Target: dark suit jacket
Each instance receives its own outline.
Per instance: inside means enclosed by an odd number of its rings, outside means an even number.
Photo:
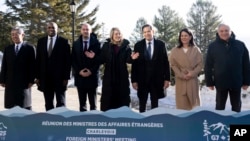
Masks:
[[[92,36],[90,37],[90,41],[88,51],[92,51],[95,53],[95,57],[91,59],[92,58],[87,58],[83,50],[83,45],[82,36],[80,36],[78,40],[74,42],[72,50],[72,64],[74,75],[75,80],[75,84],[77,87],[88,88],[96,88],[98,84],[98,75],[99,63],[97,59],[100,53],[100,44],[99,42],[96,38]],[[80,70],[85,69],[83,68],[87,68],[91,71],[92,75],[88,77],[83,77],[79,75]]]
[[[0,77],[0,83],[6,84],[5,85],[5,106],[6,108],[10,108],[16,105],[22,101],[23,104],[18,106],[24,107],[28,107],[31,106],[30,96],[30,92],[24,90],[29,88],[28,87],[29,83],[34,83],[35,73],[35,50],[34,46],[30,45],[26,42],[23,42],[22,46],[19,51],[17,55],[15,53],[14,44],[13,44],[9,46],[4,49],[4,53],[2,63]]]
[[[63,81],[66,80],[70,79],[71,64],[70,53],[70,46],[67,39],[64,38],[57,35],[57,37],[52,53],[50,57],[48,57],[47,44],[48,38],[47,36],[42,38],[38,40],[37,47],[36,68],[36,78],[40,81],[40,85],[38,88],[39,90],[44,91],[46,87],[49,87],[45,84],[48,84],[48,81],[53,81],[49,83],[54,85],[52,86],[57,90],[66,90],[66,86],[63,85]]]
[[[154,50],[153,55],[151,61],[151,68],[147,68],[148,66],[147,64],[148,60],[146,47],[146,43],[145,39],[143,39],[135,44],[134,48],[134,52],[139,52],[139,58],[137,59],[132,63],[131,78],[132,83],[137,81],[138,85],[138,90],[144,89],[147,87],[148,83],[152,84],[156,90],[157,90],[159,95],[157,96],[160,98],[164,97],[163,90],[164,81],[166,80],[169,81],[170,79],[170,69],[169,64],[168,57],[166,52],[165,43],[159,40],[155,39],[154,40]],[[150,69],[151,71],[150,70],[151,73],[149,75],[147,71]],[[149,76],[151,78],[149,82],[148,81]]]

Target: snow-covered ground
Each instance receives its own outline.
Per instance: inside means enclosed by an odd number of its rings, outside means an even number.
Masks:
[[[207,109],[211,109],[211,110],[215,109],[215,97],[216,93],[215,90],[209,90],[206,86],[202,87],[200,91],[201,101],[202,105],[200,106],[203,107]],[[159,107],[174,108],[175,108],[176,104],[175,103],[175,86],[169,86],[171,87],[167,88],[167,95],[166,97],[159,100]],[[250,110],[250,91],[246,91],[242,90],[242,110]],[[132,107],[136,110],[138,110],[139,105],[138,103],[138,99],[135,90],[131,89],[131,97],[132,103],[131,101]],[[226,110],[231,110],[231,107],[229,98],[228,98],[226,106]],[[150,108],[150,101],[148,98],[147,107],[149,110]]]
[[[200,89],[201,103],[202,103],[201,107],[205,107],[203,108],[214,110],[215,108],[215,100],[216,92],[217,91],[208,89],[206,86],[204,86]],[[166,89],[167,96],[166,97],[159,100],[159,107],[164,107],[174,109],[176,105],[175,102],[175,86],[170,86],[170,87]],[[246,91],[242,90],[242,110],[250,110],[250,88]],[[131,94],[130,93],[131,99],[131,106],[133,110],[138,111],[139,107],[139,104],[136,90],[133,89],[132,86],[130,86]],[[231,111],[231,107],[229,98],[228,98],[225,111],[226,110],[227,110]],[[101,94],[101,82],[100,80],[99,85],[100,85],[97,90],[98,94]],[[147,109],[150,109],[150,98],[148,98],[147,107]],[[73,87],[74,81],[71,79],[70,83],[69,81],[69,86]],[[204,76],[200,76],[200,78],[198,79],[202,80]]]

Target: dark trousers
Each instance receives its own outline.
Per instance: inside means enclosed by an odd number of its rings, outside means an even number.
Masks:
[[[57,91],[52,88],[50,88],[44,91],[45,105],[46,111],[50,110],[54,108],[54,96],[56,96],[56,107],[61,107],[66,105],[65,102],[65,91],[63,90],[59,91],[59,90]]]
[[[97,96],[96,92],[96,88],[83,88],[77,87],[78,94],[80,107],[79,110],[82,111],[87,111],[87,104],[86,106],[87,96],[89,101],[90,106],[90,110],[96,110],[96,94]]]
[[[25,109],[32,110],[31,101],[31,89],[14,88],[10,88],[6,87],[5,90],[4,102],[5,108],[9,109],[10,108],[14,108],[12,107],[18,106]]]
[[[157,91],[156,91],[154,86],[151,84],[149,85],[147,86],[149,87],[142,88],[140,89],[139,87],[138,91],[139,105],[139,111],[140,113],[145,112],[146,108],[147,100],[148,99],[148,95],[150,92],[151,108],[151,109],[159,107],[158,106],[158,96]]]
[[[232,108],[231,109],[232,111],[239,112],[241,111],[241,88],[231,89],[224,89],[216,88],[216,110],[224,110],[225,108],[226,103],[228,95],[229,95],[230,100]]]

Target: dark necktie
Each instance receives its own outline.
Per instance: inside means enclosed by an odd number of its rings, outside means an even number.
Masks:
[[[151,42],[148,42],[147,52],[148,52],[149,59],[151,59]]]
[[[84,52],[87,51],[88,47],[87,49],[88,41],[84,41]]]
[[[16,45],[15,48],[15,53],[17,56],[18,52],[18,45]]]
[[[52,50],[53,43],[53,39],[54,38],[50,37],[50,42],[48,52],[48,54],[49,58],[51,54],[53,49]]]

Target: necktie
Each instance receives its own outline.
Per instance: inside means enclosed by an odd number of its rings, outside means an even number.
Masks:
[[[88,41],[84,41],[84,52],[87,51],[88,48],[87,47]]]
[[[148,42],[148,45],[147,50],[149,59],[151,59],[151,42]]]
[[[48,52],[48,54],[49,58],[52,52],[53,40],[52,36],[51,38],[50,36],[50,42]]]
[[[15,46],[15,52],[17,56],[18,53],[18,45]]]

